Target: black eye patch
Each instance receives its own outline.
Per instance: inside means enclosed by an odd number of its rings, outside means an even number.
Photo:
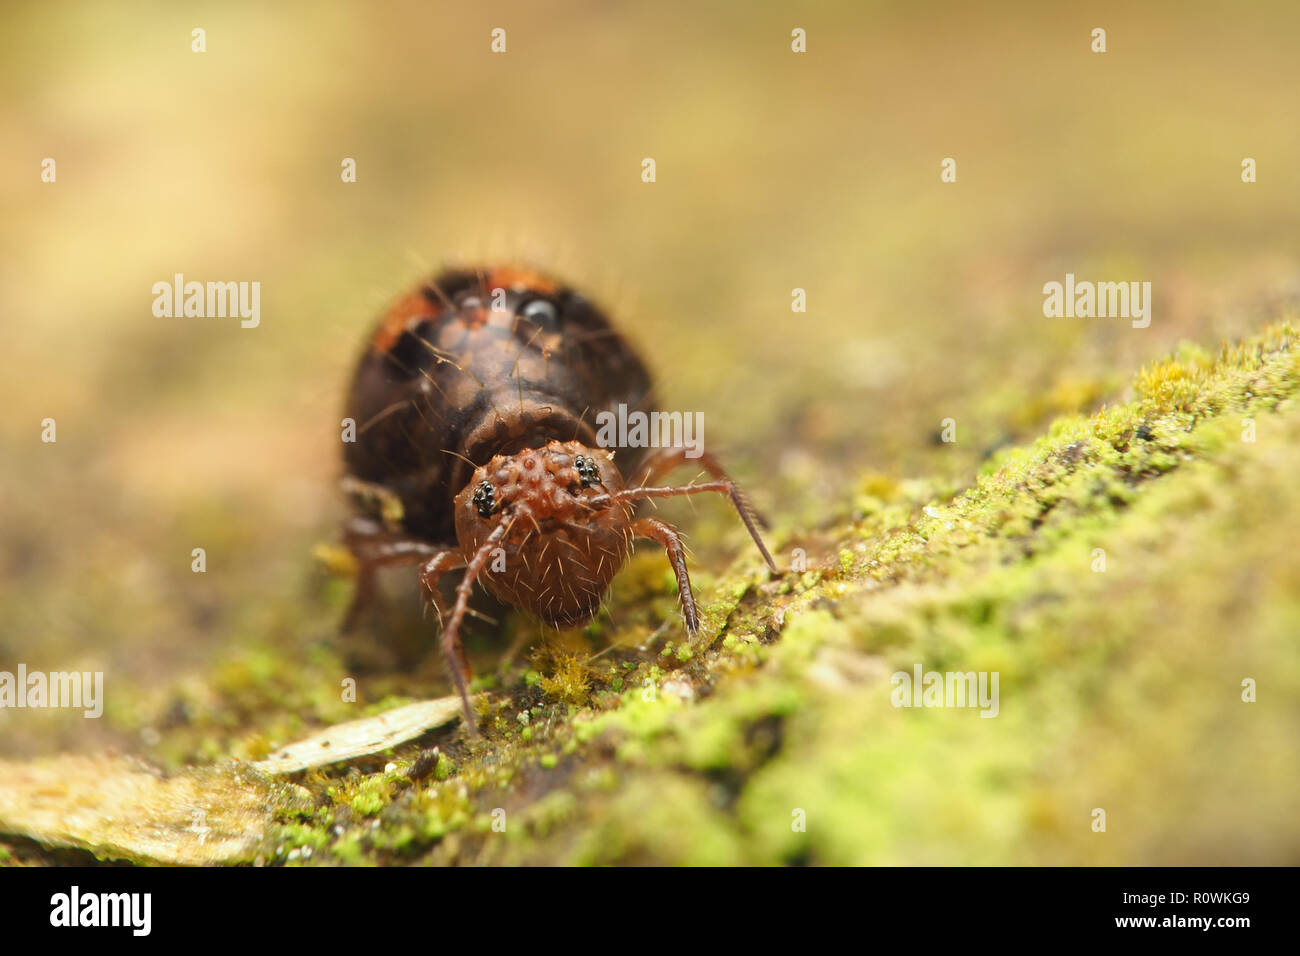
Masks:
[[[595,460],[581,456],[577,456],[574,461],[574,465],[579,475],[583,487],[587,487],[600,482],[600,474]]]
[[[484,480],[478,485],[471,501],[475,506],[480,517],[487,518],[493,514],[496,508],[495,493],[493,485],[488,481]]]

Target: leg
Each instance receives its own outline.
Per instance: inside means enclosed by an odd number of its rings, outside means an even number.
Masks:
[[[720,492],[728,495],[773,574],[780,574],[774,561],[759,534],[758,530],[733,481],[725,480],[680,486],[660,487],[633,487],[611,494],[599,495],[587,500],[591,507],[601,507],[612,501],[625,501],[643,498],[654,498],[673,497],[708,492]]]
[[[476,579],[490,555],[509,527],[509,523],[503,522],[496,526],[467,564],[459,551],[444,551],[426,563],[420,574],[420,581],[436,608],[436,587],[438,578],[446,571],[463,566],[467,569],[457,589],[457,598],[450,618],[443,626],[440,642],[454,683],[462,699],[465,721],[470,736],[477,736],[476,721],[467,691],[472,674],[459,634],[460,625],[467,610],[469,597]]]
[[[424,564],[419,574],[419,581],[427,599],[437,613],[441,625],[443,617],[442,608],[437,604],[438,581],[445,572],[464,567],[465,563],[462,555],[458,551],[446,550],[439,553]],[[468,700],[467,687],[471,674],[469,665],[458,639],[454,639],[454,647],[449,645],[447,627],[443,623],[441,642],[453,683],[462,697],[467,725],[472,733],[474,729],[473,715]]]
[[[681,445],[660,449],[648,456],[637,473],[630,478],[629,487],[645,486],[681,466],[693,464],[701,468],[716,480],[734,483],[717,458],[708,452],[703,452],[696,458],[687,457],[687,449]],[[748,499],[736,488],[736,494],[743,503],[744,508],[752,517],[757,525],[764,529],[770,528],[769,522],[749,504]]]
[[[386,567],[407,566],[422,563],[446,549],[421,540],[388,530],[379,522],[368,518],[354,517],[344,525],[344,544],[358,561],[357,584],[353,599],[345,616],[342,628],[344,632],[353,630],[365,608],[377,599],[376,571]]]
[[[654,518],[642,518],[633,522],[631,528],[636,535],[655,541],[664,547],[675,574],[678,586],[684,620],[689,634],[694,637],[698,631],[699,625],[697,610],[687,570],[683,546],[677,532],[661,520]]]

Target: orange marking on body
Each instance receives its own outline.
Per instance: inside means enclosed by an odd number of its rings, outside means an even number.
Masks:
[[[386,352],[394,346],[402,334],[414,321],[436,317],[443,310],[442,306],[431,302],[420,290],[409,293],[394,303],[381,320],[371,339],[372,348],[380,352]]]
[[[519,266],[501,266],[493,269],[486,277],[486,283],[489,289],[500,288],[508,289],[516,285],[522,285],[544,295],[552,295],[559,291],[559,285],[553,280],[533,270]]]

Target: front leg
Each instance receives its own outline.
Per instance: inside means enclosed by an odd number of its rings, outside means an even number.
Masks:
[[[731,478],[715,455],[701,450],[697,456],[690,457],[685,446],[671,446],[660,449],[649,455],[629,481],[629,487],[644,486],[661,478],[677,468],[692,464],[702,469],[714,479],[730,484],[735,490],[734,498],[739,501],[738,507],[743,518],[747,513],[760,528],[770,529],[770,523],[750,503],[747,498]]]
[[[684,549],[679,534],[670,526],[659,519],[649,517],[635,520],[630,527],[636,536],[655,541],[664,547],[676,577],[684,620],[689,634],[693,637],[697,634],[699,626],[697,609],[686,565]]]
[[[663,498],[714,492],[724,493],[729,497],[772,573],[780,573],[758,530],[750,513],[733,481],[725,480],[680,486],[650,487],[642,485],[628,488],[615,492],[595,496],[587,500],[587,504],[594,508],[606,507],[612,502],[631,501],[648,498]]]
[[[477,736],[476,721],[468,693],[469,682],[472,678],[472,671],[460,637],[460,625],[466,610],[470,591],[491,549],[495,546],[501,535],[497,534],[477,550],[468,564],[460,551],[445,550],[427,562],[421,570],[419,579],[428,599],[438,613],[442,627],[440,641],[451,679],[462,699],[466,727],[470,736]],[[443,573],[465,567],[466,572],[457,590],[457,598],[449,619],[444,621],[444,615],[437,603],[437,584]]]

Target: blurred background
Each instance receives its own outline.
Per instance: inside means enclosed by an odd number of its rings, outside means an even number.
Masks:
[[[899,482],[922,476],[960,489],[992,448],[1034,436],[1055,416],[1113,399],[1141,365],[1187,337],[1211,345],[1254,328],[1299,298],[1300,8],[1293,4],[1011,4],[995,14],[977,5],[902,4],[490,3],[463,10],[430,3],[155,4],[6,4],[0,16],[1,139],[0,314],[0,665],[106,671],[119,689],[104,721],[3,714],[0,755],[141,746],[139,726],[163,726],[179,686],[195,697],[233,649],[282,640],[307,646],[333,632],[342,598],[316,577],[311,550],[334,537],[343,510],[336,490],[343,391],[370,325],[388,301],[447,261],[521,259],[556,273],[606,305],[658,374],[666,406],[704,411],[708,438],[779,526],[822,527],[843,511],[864,475]],[[1065,276],[1152,282],[1154,321],[1044,319],[1042,285]],[[261,282],[261,326],[243,330],[236,319],[157,319],[150,287],[180,271],[189,279]],[[694,530],[697,557],[742,547],[742,534],[721,514],[719,540]],[[507,54],[488,52],[492,27],[507,28]],[[942,419],[958,421],[957,445],[936,440]],[[207,548],[207,574],[191,573],[191,548]],[[791,53],[791,28],[807,30],[807,54]],[[1092,28],[1106,28],[1108,53],[1090,52]],[[1258,183],[1241,183],[1241,160],[1258,160]],[[808,313],[791,314],[792,289],[806,289]],[[939,182],[944,157],[957,160],[957,183]],[[57,160],[57,183],[41,183],[42,158]],[[642,158],[657,160],[657,183],[641,182]],[[57,444],[39,440],[44,418],[57,420]],[[343,158],[356,159],[357,182],[339,181]],[[206,30],[206,53],[190,52],[194,27]]]

